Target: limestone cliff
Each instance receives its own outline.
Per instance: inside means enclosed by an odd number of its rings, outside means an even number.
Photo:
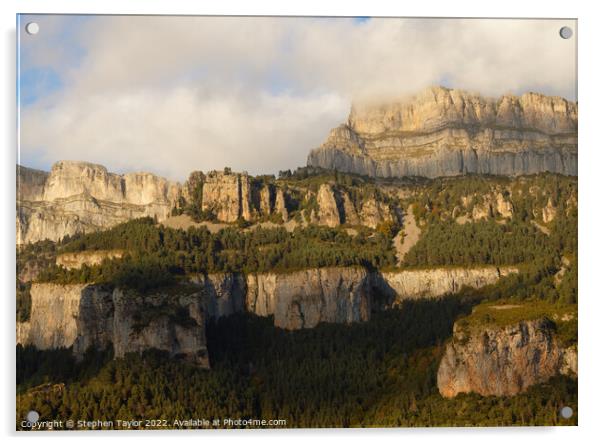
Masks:
[[[251,192],[248,175],[244,174],[215,172],[210,172],[205,178],[202,194],[202,209],[214,212],[215,215],[219,221],[233,222],[240,218],[247,220],[251,220]]]
[[[317,198],[319,209],[317,213],[317,220],[319,224],[331,227],[335,227],[341,224],[341,220],[345,220],[343,216],[338,203],[335,197],[333,187],[329,184],[322,184],[319,188]]]
[[[130,352],[139,352],[152,348],[169,352],[170,356],[183,359],[203,367],[209,367],[205,336],[205,323],[203,293],[198,287],[183,287],[174,291],[159,291],[142,295],[116,288],[113,292],[114,315],[113,332],[113,344],[116,357],[121,357]]]
[[[530,174],[545,171],[577,175],[577,133],[578,113],[577,104],[558,97],[550,97],[530,92],[521,96],[504,96],[498,99],[486,98],[460,90],[432,87],[412,97],[384,104],[357,104],[353,106],[347,122],[332,131],[324,143],[309,154],[308,165],[364,175],[385,177],[421,176],[428,177],[451,176],[468,173],[511,175]]]
[[[459,292],[464,286],[478,288],[495,283],[500,277],[516,272],[516,268],[502,268],[488,267],[464,269],[442,269],[404,270],[383,273],[377,272],[368,272],[362,268],[334,268],[310,269],[296,272],[280,274],[276,273],[251,274],[246,277],[246,310],[261,316],[273,315],[275,325],[287,329],[311,328],[322,322],[346,323],[369,320],[371,311],[396,305],[407,299],[434,298]]]
[[[17,344],[33,345],[40,349],[72,348],[75,355],[81,357],[89,347],[103,350],[112,343],[117,358],[131,352],[139,352],[152,348],[167,351],[172,357],[181,357],[202,367],[209,367],[205,338],[205,314],[203,292],[198,286],[180,286],[166,290],[160,290],[143,295],[134,292],[108,286],[90,284],[62,285],[43,283],[33,283],[31,290],[32,307],[29,321],[17,324]]]
[[[371,304],[370,274],[362,268],[325,268],[323,269],[311,269],[284,274],[271,273],[261,274],[252,274],[247,276],[247,292],[246,307],[248,311],[263,316],[273,315],[275,326],[287,329],[313,328],[320,322],[347,323],[369,320]]]
[[[389,203],[384,202],[382,195],[363,196],[359,185],[353,190],[331,182],[321,183],[316,191],[305,185],[290,186],[271,178],[253,178],[245,172],[238,173],[228,170],[207,172],[193,171],[183,186],[148,173],[131,173],[120,175],[110,173],[102,166],[83,162],[61,161],[54,164],[50,173],[19,167],[17,171],[17,208],[16,219],[17,245],[48,239],[56,242],[66,236],[106,229],[134,218],[149,216],[161,221],[167,220],[173,212],[194,212],[194,218],[222,223],[233,223],[241,220],[252,222],[286,223],[293,217],[301,216],[298,220],[333,227],[343,224],[360,225],[376,228],[380,223],[399,219]],[[298,208],[304,196],[311,200],[313,207],[304,209]]]
[[[56,264],[67,269],[78,269],[85,265],[89,266],[101,264],[104,259],[115,259],[122,258],[125,252],[121,250],[91,250],[89,251],[63,253],[56,256]]]
[[[191,277],[191,282],[198,284],[202,287],[205,296],[204,303],[207,317],[215,319],[244,311],[247,290],[245,276],[239,273],[211,273],[213,274],[200,275]]]
[[[212,216],[217,220],[223,222],[234,222],[240,219],[247,221],[279,213],[284,221],[288,220],[288,213],[284,191],[273,184],[254,184],[251,177],[245,172],[240,173],[224,170],[205,173],[197,171],[191,173],[183,188],[183,196],[187,202],[197,206],[208,215]]]
[[[407,299],[435,298],[445,295],[458,293],[462,287],[471,287],[477,289],[495,283],[502,277],[518,271],[516,268],[508,267],[499,268],[491,266],[475,268],[441,268],[410,270],[404,270],[382,273],[383,284],[381,286],[386,293],[393,296],[391,297],[395,304]]]
[[[72,346],[78,334],[77,322],[80,312],[80,303],[82,296],[82,291],[87,287],[84,283],[66,286],[55,284],[33,284],[30,291],[32,303],[29,321],[22,323],[17,323],[17,342],[24,345],[32,344],[41,349],[51,349]]]
[[[552,322],[547,317],[533,320],[522,321],[501,327],[495,326],[484,327],[474,332],[466,332],[459,323],[455,323],[453,339],[447,346],[437,374],[437,382],[440,393],[445,397],[453,397],[460,393],[475,392],[482,395],[508,396],[516,394],[525,390],[532,385],[544,382],[558,374],[577,373],[576,347],[563,348],[555,336]]]
[[[321,225],[325,225],[331,227],[335,227],[342,224],[359,225],[363,225],[374,229],[380,224],[386,222],[399,222],[399,217],[386,203],[373,197],[367,198],[356,205],[352,200],[347,191],[332,184],[326,183],[320,185],[316,198],[318,209],[312,215],[312,222]]]
[[[53,165],[50,173],[41,172],[17,165],[17,213],[16,222],[17,244],[49,239],[56,241],[68,235],[104,229],[133,218],[148,216],[155,217],[159,220],[166,219],[181,193],[180,185],[149,173],[131,173],[120,175],[108,172],[105,167],[91,163],[70,161],[60,161]]]
[[[238,273],[220,273],[192,276],[189,283],[141,294],[107,285],[93,284],[62,285],[47,283],[34,283],[31,288],[31,311],[29,321],[17,323],[17,343],[34,345],[40,349],[48,349],[73,347],[74,355],[81,356],[91,346],[102,350],[113,344],[116,357],[153,348],[168,351],[172,357],[181,357],[205,367],[208,363],[205,341],[205,321],[245,311],[261,316],[273,316],[275,326],[289,330],[312,328],[322,322],[345,323],[368,321],[372,311],[384,309],[399,304],[405,299],[431,298],[457,292],[464,286],[481,287],[494,282],[501,276],[512,271],[492,268],[458,269],[433,269],[389,272],[385,273],[371,272],[359,267],[333,267],[318,269],[309,269],[287,273],[262,273],[245,275]]]

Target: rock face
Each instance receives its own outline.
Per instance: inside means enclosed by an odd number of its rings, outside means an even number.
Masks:
[[[552,222],[556,217],[557,210],[555,206],[553,204],[551,199],[548,199],[548,201],[546,205],[542,210],[542,219],[545,224]]]
[[[333,129],[325,142],[309,154],[307,165],[371,176],[386,177],[420,176],[427,177],[451,176],[469,173],[512,175],[531,174],[546,171],[577,176],[577,133],[578,113],[577,104],[558,97],[550,97],[530,92],[519,97],[505,96],[498,99],[485,98],[464,91],[435,87],[428,89],[413,97],[386,104],[353,105],[347,123]]]
[[[363,225],[373,228],[376,228],[380,223],[394,220],[395,218],[389,207],[373,198],[368,200],[362,205],[359,217]]]
[[[17,244],[37,241],[46,239],[57,241],[65,236],[108,228],[133,218],[149,216],[162,220],[168,217],[180,194],[180,185],[149,173],[130,173],[123,175],[109,173],[104,166],[83,162],[61,161],[54,164],[50,173],[41,172],[23,167],[17,165],[17,215],[16,222]]]
[[[54,284],[33,284],[30,293],[32,302],[30,318],[27,322],[17,324],[17,342],[23,345],[32,344],[41,349],[52,349],[72,346],[78,334],[77,322],[80,312],[80,302],[85,284],[79,284],[66,286]]]
[[[191,281],[200,285],[203,289],[205,297],[205,312],[208,318],[219,319],[219,318],[244,311],[246,294],[247,290],[245,276],[239,273],[211,273],[213,274],[202,275],[191,277]]]
[[[286,198],[283,190],[272,184],[254,184],[251,178],[246,172],[238,173],[227,171],[211,171],[206,174],[199,171],[192,172],[184,186],[184,198],[189,202],[200,206],[201,210],[212,214],[215,219],[224,222],[234,222],[240,219],[250,221],[260,217],[275,214],[280,214],[284,221],[288,220],[288,211],[286,207]]]
[[[513,395],[526,390],[529,386],[546,381],[557,374],[577,373],[575,348],[563,349],[554,337],[551,322],[545,318],[523,322],[503,327],[488,327],[469,335],[463,332],[455,323],[453,341],[448,344],[437,374],[437,382],[440,393],[445,397],[453,397],[460,393],[475,392],[482,395],[491,395],[502,396]]]
[[[218,220],[228,222],[233,222],[241,218],[247,220],[251,220],[251,191],[248,175],[244,174],[217,172],[210,172],[205,178],[202,195],[202,209],[214,212]]]
[[[448,268],[413,270],[406,270],[382,273],[383,282],[382,287],[387,294],[392,295],[392,300],[396,303],[409,299],[436,298],[444,295],[457,293],[465,286],[477,289],[487,285],[493,284],[501,278],[511,273],[516,273],[518,269],[510,267],[499,268],[495,267],[481,267],[477,268]]]
[[[153,348],[166,351],[173,357],[179,357],[208,368],[208,360],[205,336],[205,321],[245,311],[264,317],[273,316],[275,326],[289,330],[312,328],[322,322],[345,323],[368,321],[373,310],[385,309],[407,299],[430,298],[456,292],[464,286],[480,287],[492,283],[510,270],[500,271],[494,268],[459,270],[416,270],[385,273],[371,272],[359,267],[335,267],[331,268],[310,269],[289,273],[264,273],[260,274],[220,273],[191,277],[191,283],[141,294],[101,284],[82,284],[62,285],[47,283],[34,283],[31,288],[31,311],[29,321],[17,323],[17,344],[34,345],[39,349],[72,348],[75,355],[81,357],[90,346],[102,350],[113,344],[116,357]]]
[[[284,193],[280,188],[276,192],[274,212],[277,214],[279,213],[282,217],[284,222],[288,221],[289,217],[288,209],[286,205],[286,199]]]
[[[322,184],[318,190],[317,199],[319,210],[317,217],[319,224],[331,227],[335,227],[341,224],[341,220],[344,220],[344,216],[342,216],[332,186],[328,184]]]
[[[371,304],[370,274],[362,268],[326,268],[324,269],[311,269],[285,274],[270,273],[250,275],[246,278],[248,291],[246,305],[248,311],[261,316],[273,315],[275,326],[287,329],[313,328],[320,322],[347,323],[369,320]]]
[[[463,286],[478,288],[494,283],[501,277],[517,270],[512,268],[499,269],[494,267],[467,269],[434,269],[399,271],[382,273],[368,272],[362,268],[334,268],[311,269],[285,274],[269,273],[247,275],[246,280],[246,310],[261,316],[273,315],[275,326],[287,329],[311,328],[322,322],[348,323],[369,320],[372,309],[377,309],[377,303],[382,304],[386,307],[398,304],[407,299],[437,298],[444,295],[457,293]]]
[[[122,258],[125,253],[121,250],[97,250],[95,251],[86,251],[70,253],[65,253],[57,255],[56,260],[56,264],[67,269],[78,269],[85,265],[89,266],[101,264],[104,259],[115,259]]]
[[[122,357],[129,352],[139,352],[153,348],[169,352],[170,356],[184,359],[207,369],[209,365],[205,336],[205,324],[203,294],[199,288],[192,288],[176,294],[169,292],[158,292],[149,294],[139,295],[119,289],[114,289],[112,298],[114,306],[113,343],[116,357]]]
[[[380,223],[393,221],[398,223],[398,217],[390,208],[387,204],[373,197],[365,199],[357,208],[346,191],[333,185],[328,183],[320,184],[316,198],[318,206],[318,211],[312,213],[312,222],[331,227],[335,227],[342,224],[359,225],[363,225],[375,229]]]
[[[205,336],[205,325],[204,300],[201,288],[186,286],[178,287],[169,291],[158,291],[143,295],[103,285],[62,285],[38,283],[31,287],[32,308],[29,322],[17,323],[17,343],[24,345],[33,345],[40,349],[48,349],[73,347],[74,355],[81,357],[89,347],[103,350],[112,343],[116,357],[122,357],[126,354],[153,348],[166,351],[173,357],[181,357],[202,367],[209,367]]]

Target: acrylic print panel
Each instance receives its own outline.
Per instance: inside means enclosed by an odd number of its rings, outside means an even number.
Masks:
[[[22,15],[18,17],[19,161],[17,167],[17,398],[16,429],[134,429],[577,425],[577,149],[576,20],[242,17]]]

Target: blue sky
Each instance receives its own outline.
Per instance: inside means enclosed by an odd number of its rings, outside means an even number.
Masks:
[[[303,165],[308,152],[322,142],[331,128],[345,121],[353,100],[391,100],[435,84],[481,92],[489,96],[536,91],[575,99],[575,41],[564,41],[556,34],[563,21],[462,20],[351,18],[316,18],[173,17],[25,15],[20,17],[20,163],[47,170],[58,159],[78,159],[101,163],[115,171],[148,170],[181,180],[193,169],[207,170],[226,166],[255,173],[270,173]],[[32,37],[22,30],[31,20],[40,24],[40,32]]]

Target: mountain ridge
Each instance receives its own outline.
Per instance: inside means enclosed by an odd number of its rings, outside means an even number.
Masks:
[[[464,91],[432,86],[411,97],[387,103],[353,103],[347,122],[331,130],[325,142],[308,155],[307,165],[370,176],[389,177],[418,176],[430,177],[451,176],[469,173],[490,174],[513,176],[547,171],[569,175],[577,175],[577,103],[555,96],[548,96],[538,93],[526,93],[520,96],[508,95],[495,99]]]

